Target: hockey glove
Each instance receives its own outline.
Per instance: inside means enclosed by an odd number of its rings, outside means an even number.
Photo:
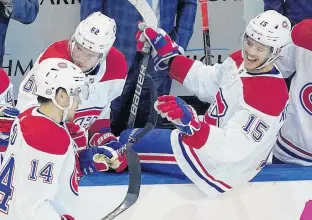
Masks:
[[[75,218],[69,215],[63,215],[62,217],[61,215],[61,220],[75,220]]]
[[[19,114],[19,112],[16,108],[8,107],[4,107],[0,108],[0,152],[5,152],[9,144],[9,137],[11,128],[13,123],[15,119]]]
[[[301,215],[300,220],[310,220],[312,215],[312,200],[309,200],[305,205],[304,209]]]
[[[155,102],[154,107],[158,113],[162,116],[161,117],[165,118],[169,121],[170,121],[181,131],[186,134],[190,136],[194,134],[194,132],[200,129],[201,124],[198,118],[196,111],[190,106],[186,104],[183,100],[178,97],[167,95],[164,96],[162,96],[158,97],[157,101]]]
[[[84,175],[86,175],[92,173],[107,171],[109,167],[108,163],[102,158],[109,157],[113,157],[113,155],[110,150],[105,147],[92,147],[85,150],[81,151],[78,155],[79,166],[80,170],[78,169],[79,174],[80,172]],[[81,176],[80,174],[77,176]]]
[[[70,122],[66,123],[66,125],[67,128],[69,133],[70,133],[71,137],[74,141],[76,145],[76,150],[79,155],[79,152],[86,149],[87,147],[87,140],[86,133],[84,129],[80,127],[81,126],[73,122]]]
[[[107,149],[111,152],[111,155],[105,155],[105,157],[102,156],[100,160],[105,159],[109,166],[111,168],[119,172],[123,171],[127,166],[127,161],[125,155],[126,154],[118,154],[116,150],[122,147],[123,146],[112,133],[108,132],[106,133],[95,133],[92,137],[89,142],[89,146],[93,147],[97,146],[101,146],[106,148]]]
[[[152,48],[152,58],[154,63],[154,67],[156,71],[159,70],[164,70],[168,68],[168,63],[170,59],[171,58],[175,56],[179,55],[179,47],[170,37],[164,30],[159,28],[160,29],[155,30],[151,27],[147,27],[144,23],[139,23],[138,28],[139,26],[139,31],[136,36],[137,42],[137,49],[140,51],[144,52],[148,51],[149,46],[146,44],[146,40]]]

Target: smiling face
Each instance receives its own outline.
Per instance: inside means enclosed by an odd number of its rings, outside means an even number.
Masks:
[[[272,51],[273,51],[272,47],[267,46],[261,43],[246,35],[245,36],[243,40],[243,50],[244,66],[247,70],[248,71],[254,72],[257,68],[264,64],[272,55]]]

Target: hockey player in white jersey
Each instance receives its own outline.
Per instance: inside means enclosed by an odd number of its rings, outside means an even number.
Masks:
[[[20,219],[39,220],[58,220],[62,219],[67,220],[74,220],[71,212],[54,201],[55,198],[62,198],[61,190],[71,191],[72,185],[70,180],[76,177],[76,170],[74,148],[73,142],[65,128],[63,126],[63,122],[72,119],[79,104],[85,97],[83,94],[87,94],[86,81],[86,77],[79,68],[67,60],[55,58],[45,60],[38,65],[34,71],[36,86],[36,95],[40,106],[30,108],[19,115],[19,116],[14,122],[10,133],[9,146],[5,154],[3,162],[0,168],[0,220],[16,220]]]
[[[176,125],[177,129],[173,131],[165,130],[156,130],[143,139],[134,146],[134,150],[138,151],[143,169],[161,172],[172,172],[172,165],[181,171],[208,196],[213,196],[229,190],[238,185],[249,181],[260,171],[265,164],[275,142],[277,134],[284,122],[285,111],[288,101],[288,91],[282,75],[272,62],[279,57],[281,48],[285,45],[290,36],[290,20],[275,11],[266,11],[251,20],[245,30],[242,50],[233,54],[222,63],[211,66],[206,66],[201,62],[193,60],[178,54],[178,46],[163,31],[150,28],[144,28],[138,44],[146,46],[146,38],[152,47],[152,52],[154,63],[157,68],[170,68],[170,76],[178,81],[202,100],[211,103],[203,121],[199,120],[195,110],[181,99],[173,96],[160,96],[155,104],[155,108],[161,116],[166,118]],[[129,134],[122,134],[121,141],[125,137]]]
[[[289,93],[290,93],[290,100],[285,123],[280,132],[275,146],[273,150],[273,163],[289,163],[307,166],[312,166],[312,100],[312,76],[310,72],[312,68],[312,19],[306,19],[294,26],[291,33],[292,43],[283,49],[281,58],[276,61],[277,66],[280,68],[285,78],[289,77],[293,74],[295,74],[292,80]]]
[[[70,40],[66,40],[58,41],[50,45],[38,58],[34,66],[38,65],[44,60],[48,58],[58,57],[74,62],[86,75],[88,85],[90,89],[90,93],[87,100],[83,100],[74,117],[74,123],[66,123],[69,131],[80,150],[86,149],[86,145],[91,146],[99,146],[105,145],[113,150],[122,146],[110,131],[110,111],[111,101],[118,97],[122,92],[127,74],[127,66],[125,58],[122,53],[112,46],[116,37],[116,26],[115,21],[99,12],[95,12],[89,16],[79,24]],[[18,97],[17,108],[22,111],[37,103],[36,97],[33,93],[35,89],[35,85],[33,81],[33,71],[31,70],[25,77],[20,85]],[[112,160],[118,159],[121,163],[116,163],[112,168],[120,171],[127,167],[125,157],[122,155],[115,154],[117,157]],[[99,170],[95,167],[85,167],[81,169],[85,173],[108,170],[106,167]],[[86,137],[80,135],[86,130]],[[118,164],[123,166],[116,166]]]
[[[0,165],[3,158],[3,155],[6,150],[8,145],[9,133],[14,120],[20,112],[13,106],[15,106],[14,102],[13,87],[8,76],[5,71],[1,68],[0,69]]]

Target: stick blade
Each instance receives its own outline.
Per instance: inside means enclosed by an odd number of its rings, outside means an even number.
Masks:
[[[118,207],[103,218],[100,220],[111,220],[113,219],[129,208],[135,204],[138,199],[140,191],[141,181],[141,167],[138,155],[136,152],[131,149],[129,149],[125,152],[128,163],[129,175],[129,185],[126,197],[123,201]]]

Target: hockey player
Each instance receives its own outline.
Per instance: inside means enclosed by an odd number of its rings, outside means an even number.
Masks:
[[[89,16],[79,24],[75,32],[70,40],[59,41],[52,44],[39,56],[34,66],[36,66],[44,60],[51,57],[58,57],[66,59],[76,64],[87,75],[87,81],[90,88],[90,93],[87,100],[83,100],[74,117],[74,123],[67,123],[69,131],[76,142],[77,146],[82,149],[85,149],[87,142],[90,146],[109,145],[115,149],[122,146],[117,140],[112,133],[109,133],[110,121],[110,109],[111,101],[120,95],[122,91],[127,73],[127,67],[125,58],[119,51],[112,46],[115,40],[116,28],[115,21],[99,12],[95,12]],[[17,108],[22,111],[32,105],[36,105],[37,101],[33,93],[35,88],[33,71],[30,71],[20,85],[18,97]],[[120,163],[125,162],[125,157],[119,156],[118,159]],[[83,136],[84,130],[87,130],[87,141]],[[96,169],[91,169],[85,168],[86,172],[96,171]],[[127,164],[123,163],[124,167],[120,167],[121,171]],[[112,140],[114,143],[109,144]]]
[[[60,189],[65,188],[70,191],[70,180],[75,172],[75,157],[73,143],[68,133],[62,123],[67,120],[71,120],[80,101],[80,95],[83,94],[86,78],[79,68],[67,60],[54,58],[42,61],[33,72],[36,85],[36,95],[40,106],[30,108],[19,115],[18,119],[14,120],[10,135],[9,146],[5,154],[3,162],[0,168],[0,192],[1,196],[0,205],[0,220],[28,219],[37,220],[41,219],[52,220],[61,219],[74,220],[68,213],[58,213],[52,204],[55,196],[59,194]]]
[[[207,66],[200,62],[179,55],[177,45],[163,31],[150,28],[143,28],[140,45],[144,45],[144,37],[152,46],[152,54],[155,65],[168,66],[171,77],[177,80],[202,100],[212,104],[201,122],[194,109],[178,97],[170,96],[161,96],[155,103],[155,108],[161,116],[166,118],[179,128],[172,131],[155,130],[133,148],[140,153],[143,169],[164,172],[173,172],[168,166],[174,166],[179,169],[208,196],[213,196],[231,189],[237,185],[245,183],[252,179],[264,166],[274,144],[278,132],[284,122],[288,96],[287,87],[281,74],[272,62],[280,56],[280,51],[289,38],[291,25],[287,18],[274,11],[267,11],[252,19],[247,26],[244,33],[242,51],[235,52],[221,64]],[[153,143],[146,144],[147,140]]]
[[[8,76],[5,71],[1,68],[0,69],[0,165],[3,158],[3,154],[6,150],[8,145],[9,134],[14,118],[20,113],[13,107],[15,106],[13,92],[13,86],[10,82],[10,80]]]
[[[306,19],[294,26],[291,35],[293,43],[283,49],[281,59],[277,60],[276,63],[281,70],[285,78],[292,76],[295,72],[290,89],[290,100],[285,123],[280,132],[275,146],[273,150],[273,163],[289,163],[307,166],[312,166],[312,140],[311,136],[312,128],[312,98],[312,77],[309,73],[312,67],[311,61],[312,59],[312,19]]]

